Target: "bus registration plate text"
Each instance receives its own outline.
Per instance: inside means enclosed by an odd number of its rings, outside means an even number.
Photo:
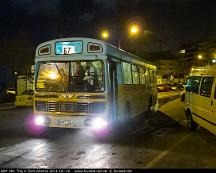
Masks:
[[[59,119],[61,120],[58,120],[57,124],[60,125],[69,126],[67,125],[72,125],[73,124],[71,120],[65,120]]]

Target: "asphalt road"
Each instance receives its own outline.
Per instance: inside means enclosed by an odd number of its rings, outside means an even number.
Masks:
[[[17,109],[0,111],[0,168],[216,168],[216,137],[207,131],[201,128],[195,132],[189,132],[185,125],[185,118],[183,113],[183,103],[173,97],[164,99],[159,101],[160,111],[147,113],[143,114],[129,124],[126,124],[119,127],[109,137],[101,139],[97,138],[90,133],[84,130],[64,129],[50,129],[41,135],[35,136],[29,134],[29,130],[25,123],[32,114],[32,109]]]

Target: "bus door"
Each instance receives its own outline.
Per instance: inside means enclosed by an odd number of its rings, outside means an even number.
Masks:
[[[110,106],[111,111],[110,109],[112,116],[112,121],[114,125],[117,121],[118,103],[118,84],[117,77],[118,71],[117,73],[118,69],[117,71],[119,65],[120,64],[114,61],[109,61],[109,75],[110,91],[109,89],[110,93],[110,100],[111,108]]]

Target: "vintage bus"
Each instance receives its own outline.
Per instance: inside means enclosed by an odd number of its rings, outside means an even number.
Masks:
[[[113,125],[123,122],[140,114],[145,111],[149,110],[152,106],[156,104],[157,97],[156,74],[156,67],[147,61],[100,40],[88,38],[75,37],[73,38],[65,38],[48,41],[41,44],[36,48],[35,67],[34,106],[34,121],[37,126],[43,126],[69,128],[80,128],[103,129],[113,127]]]

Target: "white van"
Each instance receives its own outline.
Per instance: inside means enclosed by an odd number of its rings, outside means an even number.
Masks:
[[[206,67],[202,67],[192,68],[192,69],[187,81],[185,99],[185,111],[187,119],[189,129],[192,130],[196,130],[198,126],[199,125],[203,127],[211,132],[216,135],[216,81],[216,66],[204,66]]]

